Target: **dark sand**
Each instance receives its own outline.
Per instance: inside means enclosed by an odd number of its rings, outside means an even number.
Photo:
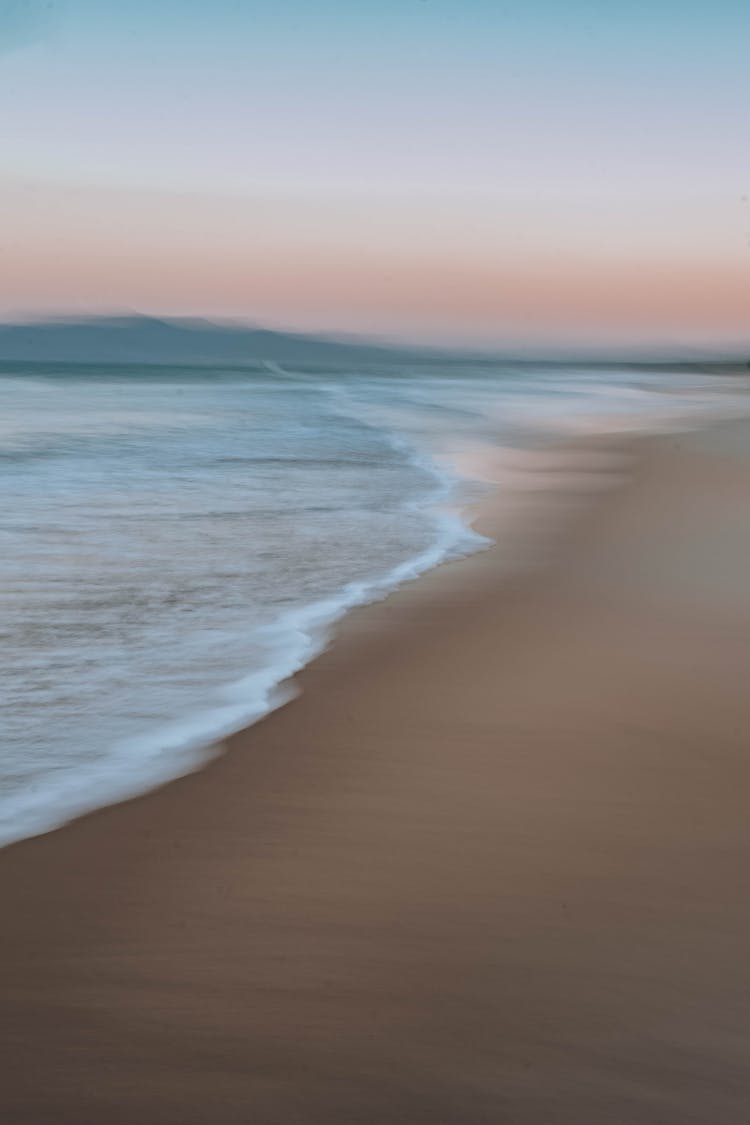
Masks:
[[[353,618],[331,650],[300,677],[302,696],[231,743],[231,752],[200,774],[0,853],[2,1011],[0,1113],[1,1125],[151,1125],[452,1125],[653,1125],[746,1125],[750,1118],[750,453],[750,427],[738,424],[693,438],[671,438],[647,447],[632,483],[601,498],[534,575],[503,577],[501,548],[444,569]]]

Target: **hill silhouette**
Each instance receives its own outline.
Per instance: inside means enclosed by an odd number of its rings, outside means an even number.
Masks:
[[[251,327],[219,324],[205,320],[161,319],[145,316],[118,316],[0,325],[0,361],[76,363],[238,365],[268,362],[331,363],[392,361],[411,358],[424,353],[361,342],[345,341]]]

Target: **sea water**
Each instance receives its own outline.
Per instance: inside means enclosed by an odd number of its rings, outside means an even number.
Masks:
[[[323,647],[334,622],[353,606],[376,599],[439,563],[486,546],[462,515],[486,486],[466,475],[471,451],[533,444],[540,436],[611,429],[657,430],[728,412],[739,397],[738,383],[715,376],[643,369],[602,370],[451,362],[334,370],[262,366],[242,370],[6,364],[0,374],[0,632],[2,643],[0,766],[0,844],[45,831],[86,810],[139,792],[201,765],[210,742],[260,717],[289,697],[282,684]]]

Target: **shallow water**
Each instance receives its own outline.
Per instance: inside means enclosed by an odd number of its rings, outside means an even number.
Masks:
[[[485,486],[468,476],[487,447],[528,445],[544,434],[666,428],[731,410],[739,389],[731,380],[652,371],[606,372],[448,364],[333,372],[313,368],[235,371],[170,368],[83,369],[28,366],[1,374],[0,467],[3,500],[0,527],[0,594],[4,671],[0,685],[3,731],[0,752],[0,844],[44,830],[84,810],[140,791],[199,764],[206,743],[260,716],[283,700],[278,685],[319,651],[331,624],[351,606],[373,599],[444,560],[483,546],[460,514]]]

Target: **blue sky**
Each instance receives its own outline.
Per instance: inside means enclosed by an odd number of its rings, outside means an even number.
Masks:
[[[592,185],[602,191],[734,189],[746,188],[750,171],[747,46],[750,41],[750,3],[593,3],[581,0],[509,3],[500,0],[383,0],[377,2],[218,0],[70,0],[5,2],[15,16],[16,42],[37,44],[5,55],[2,118],[6,166],[47,176],[103,178],[197,189],[355,187],[561,190]]]

